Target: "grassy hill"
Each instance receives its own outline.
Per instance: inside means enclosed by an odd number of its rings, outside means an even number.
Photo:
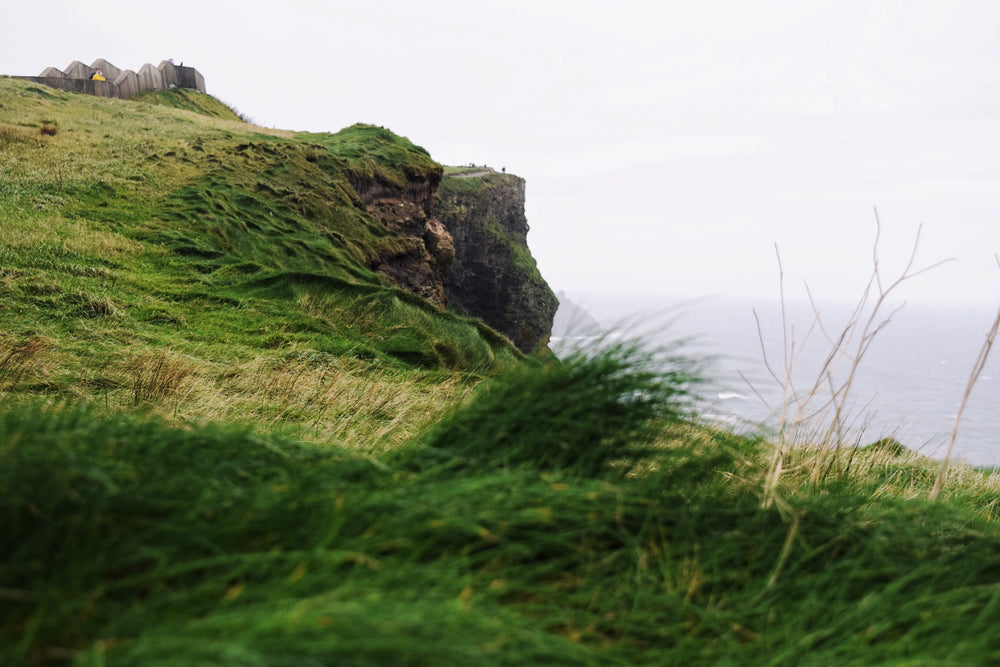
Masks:
[[[505,368],[521,357],[505,340],[473,320],[457,317],[395,287],[367,268],[372,258],[405,242],[364,211],[350,182],[360,176],[399,183],[411,175],[441,170],[423,149],[381,128],[358,125],[331,136],[270,132],[243,123],[210,96],[176,90],[144,95],[137,101],[107,100],[60,92],[14,79],[0,79],[0,357],[17,366],[17,391],[50,397],[87,398],[114,408],[142,405],[183,420],[279,419],[324,439],[340,428],[326,409],[345,393],[358,395],[344,413],[353,418],[362,405],[450,396],[453,385]],[[321,411],[290,407],[308,397]],[[394,409],[390,420],[409,425]]]
[[[704,427],[690,411],[694,361],[622,345],[565,359],[522,358],[506,340],[474,321],[453,315],[391,285],[367,268],[369,258],[401,241],[363,211],[352,185],[360,175],[391,182],[439,168],[425,151],[379,127],[355,126],[333,135],[272,132],[245,125],[208,97],[174,91],[131,101],[92,99],[0,78],[0,664],[154,665],[857,664],[990,664],[1000,659],[999,480],[989,471],[953,466],[940,502],[927,502],[937,465],[888,443],[824,454],[804,445],[787,452],[775,477],[775,450],[766,441]]]

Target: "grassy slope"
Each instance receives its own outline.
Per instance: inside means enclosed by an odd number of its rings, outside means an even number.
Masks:
[[[926,460],[878,446],[835,460],[817,487],[808,483],[808,450],[796,451],[772,505],[760,502],[772,450],[763,442],[690,426],[684,412],[685,366],[672,375],[649,373],[644,356],[625,349],[563,364],[512,364],[514,355],[460,318],[452,318],[384,285],[364,268],[365,253],[394,239],[350,205],[351,192],[337,174],[379,153],[423,153],[375,128],[353,127],[341,136],[268,135],[240,123],[138,102],[92,100],[0,78],[0,531],[0,664],[723,664],[984,663],[1000,660],[1000,554],[996,477],[956,467],[941,503],[926,503],[934,467]],[[439,342],[453,372],[406,355],[406,341]],[[477,377],[510,368],[462,402]],[[384,154],[357,169],[402,169]],[[59,128],[56,137],[40,137],[40,124]]]
[[[584,362],[521,368],[485,386],[474,401],[398,452],[372,460],[336,447],[321,448],[229,428],[172,430],[145,418],[99,418],[87,411],[7,412],[0,419],[0,484],[5,490],[0,522],[5,528],[0,586],[0,655],[13,665],[75,658],[79,664],[360,664],[777,664],[988,663],[1000,658],[1000,641],[992,630],[1000,615],[1000,534],[987,504],[996,498],[997,482],[969,469],[949,502],[932,506],[922,499],[930,486],[929,464],[873,449],[854,457],[854,472],[830,474],[817,489],[787,477],[779,504],[760,508],[769,448],[753,440],[691,428],[680,421],[678,383],[642,373],[628,354],[616,353]]]
[[[323,441],[344,426],[328,412],[343,403],[345,417],[394,400],[449,399],[459,377],[441,370],[491,374],[515,361],[519,355],[499,337],[473,321],[454,316],[387,284],[365,267],[374,255],[406,244],[365,213],[349,181],[352,173],[402,183],[406,176],[440,169],[421,148],[380,128],[356,126],[331,136],[272,133],[241,123],[209,96],[171,91],[128,102],[67,94],[11,79],[0,79],[0,305],[0,354],[22,355],[19,390],[52,396],[90,397],[114,408],[149,402],[162,412],[193,420],[272,419],[306,429],[299,434]],[[383,418],[405,426],[428,413],[423,404],[407,415],[382,407]],[[155,383],[159,375],[166,383],[153,402],[135,384]],[[41,135],[41,126],[57,128],[56,136]],[[303,410],[295,406],[302,401],[324,409]]]
[[[163,91],[141,93],[135,99],[148,103],[189,110],[203,115],[226,120],[240,121],[244,120],[235,110],[211,96],[199,93],[190,89],[180,88],[173,88]]]

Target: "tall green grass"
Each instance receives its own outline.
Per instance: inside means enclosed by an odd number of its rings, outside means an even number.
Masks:
[[[696,381],[691,368],[680,359],[674,358],[672,371],[653,363],[653,357],[636,344],[615,344],[593,357],[581,349],[556,362],[545,363],[540,370],[532,365],[519,366],[482,388],[474,401],[433,425],[423,443],[425,455],[454,458],[479,469],[528,465],[542,469],[563,470],[591,476],[606,470],[610,464],[642,458],[666,426],[692,416],[689,403],[691,387]]]
[[[1000,641],[991,629],[1000,617],[1000,532],[975,499],[954,497],[935,504],[902,497],[900,480],[878,498],[858,479],[834,475],[793,489],[793,475],[784,477],[780,503],[761,508],[762,482],[769,470],[768,446],[759,441],[694,426],[685,421],[686,368],[668,379],[651,377],[631,350],[613,349],[566,364],[535,363],[489,382],[460,408],[401,450],[372,456],[223,426],[177,430],[155,420],[124,416],[105,417],[71,406],[41,409],[6,401],[0,414],[0,525],[5,529],[0,549],[0,661],[6,664],[297,664],[705,664],[984,663],[1000,658]],[[869,451],[887,475],[920,463]],[[962,486],[973,495],[989,488],[986,475]],[[934,473],[906,482],[929,488]]]

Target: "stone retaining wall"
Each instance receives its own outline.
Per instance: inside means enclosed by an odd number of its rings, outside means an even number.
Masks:
[[[195,68],[176,65],[168,60],[163,60],[156,68],[147,62],[137,73],[131,70],[121,70],[103,58],[95,61],[89,66],[79,61],[73,61],[63,72],[53,67],[48,67],[37,77],[20,77],[55,88],[102,97],[110,97],[126,99],[141,93],[176,87],[192,89],[202,93],[206,92],[204,78]],[[103,73],[106,81],[94,81],[90,77],[99,68]]]

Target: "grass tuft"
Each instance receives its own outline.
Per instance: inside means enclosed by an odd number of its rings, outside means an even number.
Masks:
[[[499,467],[529,465],[548,470],[570,470],[582,475],[595,475],[612,462],[639,456],[667,423],[675,423],[688,415],[686,400],[695,377],[678,359],[675,369],[665,370],[636,344],[615,345],[590,357],[582,351],[561,361],[546,359],[533,366],[521,366],[484,384],[470,404],[440,421],[426,438],[426,447],[445,455],[461,457],[475,467]]]
[[[0,344],[0,390],[12,391],[23,378],[37,366],[38,357],[50,346],[48,342],[37,338],[17,343],[4,345]]]
[[[127,371],[131,377],[130,391],[132,405],[156,402],[172,397],[180,399],[190,386],[195,367],[181,359],[169,355],[165,350],[161,352],[145,354],[133,359],[127,366]]]

